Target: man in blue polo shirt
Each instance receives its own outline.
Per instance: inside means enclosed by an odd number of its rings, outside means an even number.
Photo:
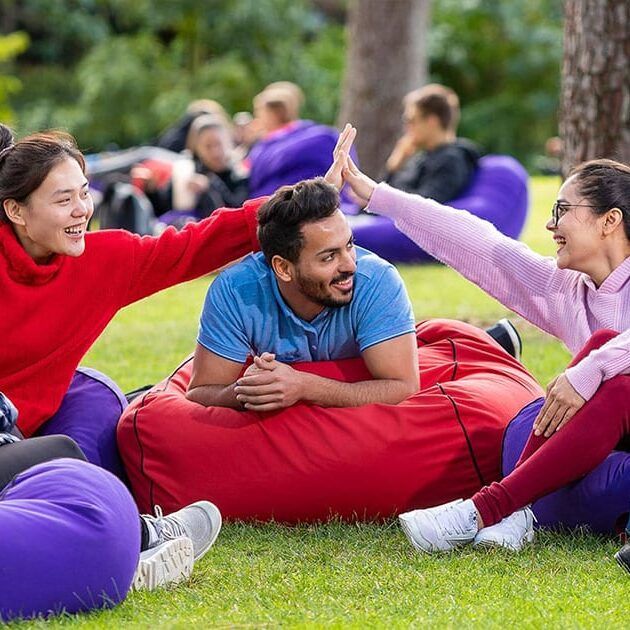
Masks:
[[[248,256],[243,261],[220,274],[209,288],[201,317],[198,340],[187,398],[206,406],[225,406],[263,411],[273,411],[304,401],[323,406],[354,406],[378,402],[396,404],[418,391],[419,381],[413,311],[403,283],[394,266],[369,252],[354,246],[350,229],[339,207],[339,194],[333,186],[318,178],[279,189],[259,210],[259,236],[262,252]],[[345,359],[359,356],[363,358],[374,380],[355,383],[345,383],[298,371],[290,366],[297,362]],[[243,366],[250,361],[250,365],[242,376]]]

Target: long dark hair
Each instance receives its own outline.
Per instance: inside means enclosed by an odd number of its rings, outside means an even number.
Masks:
[[[585,162],[577,166],[569,173],[569,177],[575,177],[578,192],[590,201],[594,207],[593,212],[598,215],[604,214],[612,208],[619,208],[623,216],[623,223],[626,236],[630,241],[630,167],[622,163],[607,159],[598,159]]]
[[[63,160],[70,158],[76,160],[84,173],[86,167],[84,158],[72,136],[64,132],[56,131],[48,131],[32,134],[16,142],[11,130],[4,125],[0,124],[0,221],[7,221],[3,203],[8,199],[13,199],[21,203],[27,201],[29,195],[41,185],[53,167]]]

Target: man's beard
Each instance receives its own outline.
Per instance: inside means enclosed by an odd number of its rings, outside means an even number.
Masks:
[[[297,284],[300,292],[314,302],[325,307],[339,308],[349,304],[353,297],[354,287],[342,298],[335,298],[330,292],[330,285],[322,282],[315,281],[301,275],[298,270],[296,277]],[[331,283],[343,281],[354,276],[354,273],[344,273],[334,278]]]

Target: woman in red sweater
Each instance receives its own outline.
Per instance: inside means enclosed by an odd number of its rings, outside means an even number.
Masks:
[[[247,202],[242,209],[219,210],[206,220],[186,226],[181,232],[168,228],[159,238],[143,237],[117,230],[86,233],[93,210],[83,157],[71,136],[58,132],[37,133],[14,143],[10,130],[0,124],[0,294],[3,306],[0,321],[0,388],[19,409],[19,428],[25,436],[64,433],[75,439],[90,461],[121,475],[122,471],[115,440],[116,417],[107,419],[108,426],[100,426],[99,410],[81,400],[81,409],[70,417],[57,413],[75,375],[75,371],[82,357],[121,308],[167,287],[207,274],[257,248],[256,213],[260,202]]]

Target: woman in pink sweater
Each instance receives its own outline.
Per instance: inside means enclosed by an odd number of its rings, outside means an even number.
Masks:
[[[371,212],[392,218],[398,228],[421,247],[453,268],[519,315],[564,342],[574,356],[569,366],[548,385],[546,400],[534,423],[532,434],[514,471],[500,482],[483,488],[471,498],[428,509],[412,511],[399,516],[403,529],[415,547],[426,552],[445,551],[469,543],[518,549],[533,538],[533,515],[526,505],[584,475],[597,466],[630,430],[630,167],[610,160],[595,160],[576,167],[562,186],[547,226],[557,246],[556,259],[540,256],[528,247],[501,234],[492,225],[468,213],[373,182],[348,159],[343,176]]]

